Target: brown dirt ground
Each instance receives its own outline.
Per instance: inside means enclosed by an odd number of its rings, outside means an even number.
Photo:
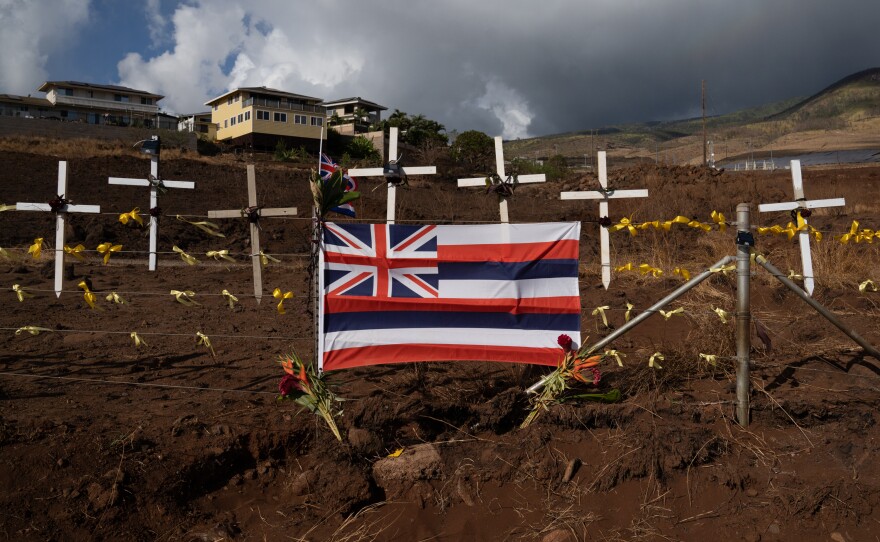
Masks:
[[[212,238],[170,216],[161,221],[160,251],[177,244],[203,261],[188,268],[174,254],[163,254],[158,272],[147,272],[143,233],[118,224],[115,214],[146,205],[145,189],[106,186],[106,176],[144,176],[146,160],[127,156],[71,159],[69,197],[80,203],[101,204],[107,215],[71,217],[68,243],[121,242],[127,251],[101,266],[94,254],[72,267],[60,300],[52,294],[52,263],[22,259],[20,251],[40,235],[52,244],[54,224],[48,213],[0,213],[0,245],[20,257],[0,264],[3,293],[0,334],[0,538],[11,540],[706,540],[870,540],[880,529],[880,472],[873,460],[880,448],[877,408],[880,367],[760,270],[753,285],[754,313],[770,332],[771,350],[755,338],[751,427],[744,429],[733,423],[733,323],[723,326],[708,306],[733,309],[733,278],[717,275],[685,298],[686,317],[652,318],[613,346],[627,354],[624,367],[605,366],[599,389],[621,388],[625,399],[618,404],[572,403],[554,408],[525,431],[516,428],[527,412],[522,387],[538,379],[544,368],[474,362],[370,367],[331,375],[346,405],[339,423],[347,441],[340,445],[316,418],[277,401],[278,355],[291,350],[312,354],[312,320],[306,309],[307,220],[263,220],[264,249],[283,261],[265,270],[266,291],[277,286],[296,293],[281,316],[270,296],[259,305],[252,299],[246,228],[241,221],[224,221],[225,239]],[[693,271],[733,252],[733,232],[704,234],[679,228],[668,234],[612,235],[616,263],[648,261],[667,270],[662,278],[617,274],[608,292],[598,282],[595,203],[558,202],[558,190],[588,186],[588,179],[519,188],[510,208],[515,221],[584,220],[581,278],[585,336],[607,333],[590,313],[595,306],[610,305],[611,324],[621,326],[626,300],[643,309],[682,282],[670,269],[684,264]],[[612,172],[615,187],[649,186],[651,199],[612,204],[612,218],[632,213],[638,220],[690,215],[706,220],[713,207],[733,218],[736,202],[782,201],[791,197],[787,172],[709,175],[699,169],[642,167]],[[857,280],[878,279],[880,244],[839,247],[829,236],[817,253],[818,297],[875,344],[880,343],[879,294],[858,294]],[[173,191],[160,203],[166,214],[204,215],[207,210],[242,207],[246,197],[244,165],[179,159],[162,163],[163,177],[197,181],[195,192]],[[816,214],[813,224],[839,234],[856,218],[866,227],[879,227],[880,168],[806,170],[808,197],[846,196],[846,209]],[[456,189],[450,178],[414,181],[399,194],[400,219],[457,221],[496,219],[494,197]],[[5,151],[0,170],[0,202],[46,201],[53,196],[58,158]],[[264,206],[296,205],[304,215],[309,205],[304,169],[261,163],[256,174]],[[75,284],[86,276],[100,292],[117,291],[130,303],[89,310]],[[781,269],[798,268],[795,244],[760,236],[759,245]],[[370,180],[362,181],[361,217],[384,217],[384,190]],[[204,251],[223,248],[238,254],[239,264],[205,263]],[[195,289],[200,306],[180,306],[166,293],[171,289]],[[217,359],[195,343],[197,329],[212,337]],[[653,351],[665,352],[663,370],[649,370],[645,362]],[[15,282],[36,295],[20,304],[8,288]],[[11,331],[25,324],[52,328],[36,337]],[[716,368],[696,361],[700,351],[723,355]],[[226,287],[242,301],[230,311],[219,293]],[[128,333],[137,329],[150,346],[133,349]],[[755,217],[755,223],[786,222],[787,216]],[[567,482],[562,478],[574,459],[581,463]],[[401,446],[406,450],[396,461],[384,457]]]

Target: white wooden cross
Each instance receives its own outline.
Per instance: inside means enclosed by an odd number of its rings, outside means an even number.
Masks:
[[[795,201],[771,204],[759,204],[759,212],[802,210],[820,208],[845,206],[845,198],[838,198],[819,200],[806,200],[804,193],[800,160],[791,160],[792,181]],[[810,296],[813,292],[815,284],[814,280],[810,244],[810,235],[808,231],[803,230],[799,232],[799,240],[805,289]],[[803,217],[804,223],[807,224],[807,219]]]
[[[394,224],[395,220],[396,196],[396,186],[390,182],[386,184],[388,189],[387,200],[387,224]],[[390,127],[388,159],[389,163],[398,161],[398,127]],[[348,170],[348,174],[353,177],[367,177],[384,176],[384,168],[355,168]],[[410,166],[406,166],[402,168],[403,173],[407,175],[429,175],[436,174],[436,166],[422,166],[416,167]]]
[[[64,204],[57,210],[56,217],[55,259],[55,279],[54,286],[56,295],[59,299],[62,291],[65,237],[65,214],[74,212],[95,214],[100,212],[100,206],[92,205],[84,205]],[[67,161],[59,161],[57,195],[59,199],[64,199],[67,194]],[[52,211],[52,205],[45,203],[19,203],[15,204],[18,211]]]
[[[194,189],[196,183],[187,181],[160,180],[159,173],[159,158],[158,154],[151,155],[150,174],[148,179],[119,178],[113,177],[109,177],[109,184],[114,185],[141,186],[150,186],[150,209],[158,209],[158,193],[160,186],[167,189],[171,188]],[[155,271],[157,262],[158,217],[151,214],[150,218],[149,263],[149,271]]]
[[[298,212],[295,207],[285,208],[262,208],[258,207],[254,164],[248,164],[247,169],[248,197],[248,209],[207,211],[209,218],[244,218],[249,220],[250,228],[254,291],[255,298],[259,305],[263,294],[261,271],[261,253],[259,233],[260,229],[258,219],[262,217],[295,216]]]
[[[617,199],[641,197],[649,197],[648,189],[616,190],[608,190],[606,151],[598,151],[598,179],[602,189],[597,191],[577,191],[561,192],[561,200],[579,200],[584,199],[599,200],[599,214],[600,218],[608,217],[609,209],[609,199]],[[605,289],[609,288],[611,277],[610,246],[608,228],[600,225],[600,251],[602,274],[602,282]]]
[[[496,165],[496,171],[499,178],[503,181],[507,180],[505,169],[502,138],[500,136],[494,138]],[[527,175],[518,175],[516,178],[516,184],[535,183],[546,182],[546,177],[544,174],[531,174]],[[470,178],[458,179],[457,187],[465,187],[486,186],[486,177],[479,177],[477,178]],[[508,201],[506,197],[501,196],[499,204],[500,214],[500,219],[502,223],[509,223]]]

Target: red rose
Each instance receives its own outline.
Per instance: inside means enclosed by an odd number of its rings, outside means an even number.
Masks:
[[[279,384],[279,391],[281,396],[284,397],[288,396],[291,392],[301,390],[298,379],[294,376],[289,374],[285,374],[281,380]]]
[[[571,337],[565,334],[563,334],[558,337],[557,341],[560,347],[566,352],[570,352],[572,349],[572,345],[573,341]]]

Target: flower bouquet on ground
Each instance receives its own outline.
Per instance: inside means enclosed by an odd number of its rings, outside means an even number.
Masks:
[[[324,380],[324,375],[319,373],[312,367],[303,362],[294,352],[281,357],[279,361],[286,374],[282,378],[279,384],[279,395],[278,400],[292,400],[309,411],[323,418],[337,439],[343,441],[334,419],[334,411],[333,404],[341,400],[331,391]]]
[[[601,379],[601,373],[597,366],[607,356],[603,354],[590,356],[586,348],[573,349],[573,340],[567,335],[560,335],[557,342],[563,351],[563,355],[556,369],[545,378],[543,390],[531,400],[532,410],[520,426],[520,428],[528,427],[540,414],[551,406],[566,401],[565,392],[578,383],[598,385]],[[576,395],[570,398],[616,402],[620,397],[620,390],[614,389],[607,393],[592,393]]]

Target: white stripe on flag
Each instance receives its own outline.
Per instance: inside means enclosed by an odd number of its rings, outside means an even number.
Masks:
[[[578,240],[580,236],[580,222],[575,222],[561,223],[505,224],[473,225],[465,227],[459,226],[438,226],[438,245],[492,245],[512,243],[545,243],[563,239]]]
[[[331,332],[324,334],[324,352],[349,348],[365,347],[379,345],[408,344],[431,344],[477,346],[497,346],[547,348],[559,348],[557,341],[559,331],[485,328],[478,329],[470,328],[418,328],[394,329],[377,329]],[[580,334],[579,330],[559,330],[570,334],[575,342],[579,342]]]
[[[576,278],[567,277],[555,278],[527,279],[516,281],[494,280],[439,280],[440,298],[486,299],[507,298],[516,298],[520,299],[569,296],[579,298],[579,290]]]

